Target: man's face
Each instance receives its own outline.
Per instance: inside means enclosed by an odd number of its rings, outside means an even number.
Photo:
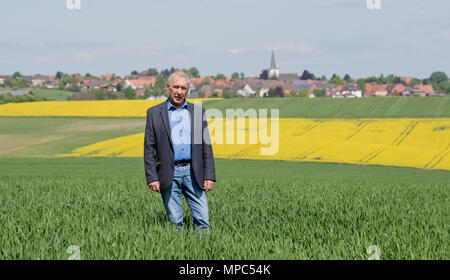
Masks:
[[[189,85],[187,79],[182,76],[178,76],[180,77],[176,77],[172,80],[172,84],[170,87],[168,83],[166,85],[167,92],[168,91],[170,96],[170,100],[173,105],[178,108],[182,106],[185,100],[186,95],[189,89]]]

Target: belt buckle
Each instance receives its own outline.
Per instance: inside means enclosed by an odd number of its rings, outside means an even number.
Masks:
[[[189,164],[189,161],[184,160],[182,161],[175,162],[175,166],[185,166]]]

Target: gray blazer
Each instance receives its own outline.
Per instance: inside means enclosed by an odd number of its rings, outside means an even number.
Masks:
[[[163,190],[169,188],[173,179],[174,173],[174,152],[171,138],[170,125],[168,114],[168,100],[160,104],[152,107],[147,110],[147,114],[144,144],[144,164],[147,184],[156,181],[160,181],[160,189]],[[203,188],[203,180],[210,180],[216,181],[215,172],[215,167],[212,148],[209,133],[205,116],[205,108],[195,106],[196,118],[194,118],[194,104],[187,102],[187,106],[191,119],[191,155],[192,165],[196,180],[201,188]],[[201,117],[198,115],[201,111]]]

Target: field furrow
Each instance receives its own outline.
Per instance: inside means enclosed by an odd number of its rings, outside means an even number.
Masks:
[[[248,127],[250,122],[246,122],[247,127],[243,129],[233,125],[233,129],[227,129],[226,119],[210,121],[210,126],[218,128],[217,121],[224,129],[223,133],[216,130],[212,138],[214,154],[217,158],[236,159],[255,159],[301,161],[336,162],[358,164],[367,164],[401,166],[450,170],[450,164],[448,159],[450,140],[450,129],[434,129],[438,127],[445,127],[450,124],[450,119],[390,119],[350,120],[321,120],[320,125],[309,119],[279,119],[279,128],[278,135],[271,135],[270,142],[262,144],[260,140],[255,144],[249,144],[250,132],[258,132],[259,128]],[[143,153],[143,145],[144,133],[116,138],[81,147],[68,154],[61,154],[58,156],[74,156],[141,157]],[[278,146],[277,152],[271,154],[264,154],[261,150],[270,146]],[[268,135],[272,126],[263,127],[263,134]],[[235,140],[240,138],[246,143],[240,144]],[[438,136],[440,141],[432,141]]]

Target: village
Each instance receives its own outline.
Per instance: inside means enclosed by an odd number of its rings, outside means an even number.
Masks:
[[[320,97],[345,98],[404,96],[441,97],[448,96],[448,78],[444,72],[434,72],[429,79],[422,80],[411,77],[397,77],[392,75],[376,77],[362,78],[354,80],[347,74],[342,78],[336,75],[327,80],[325,76],[318,78],[306,70],[300,76],[296,73],[281,73],[276,65],[274,53],[272,52],[270,68],[264,69],[259,77],[245,77],[243,73],[233,73],[231,77],[220,74],[213,76],[200,76],[197,68],[182,69],[191,76],[190,98],[228,98],[239,97],[243,98],[256,97],[282,97],[286,96],[310,98]],[[173,68],[159,72],[153,68],[140,72],[134,71],[129,75],[122,77],[111,74],[97,76],[74,74],[69,75],[59,72],[54,76],[38,75],[24,76],[17,72],[12,75],[0,75],[0,96],[5,95],[14,97],[18,96],[35,95],[35,89],[62,90],[72,92],[71,100],[114,99],[166,99],[166,94],[164,89],[167,77],[174,71],[181,70]],[[444,85],[438,91],[432,84]],[[433,75],[438,77],[433,80]]]

